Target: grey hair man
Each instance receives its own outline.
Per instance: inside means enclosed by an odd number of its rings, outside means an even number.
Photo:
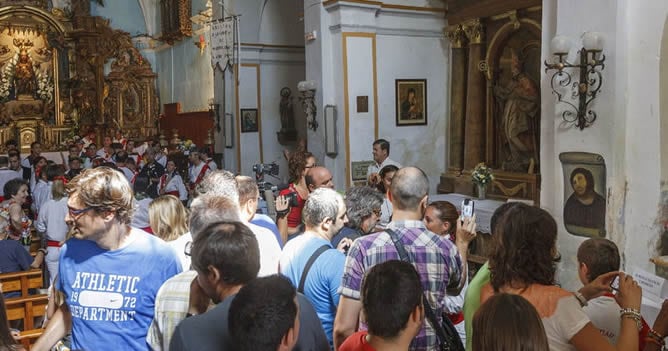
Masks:
[[[345,195],[345,201],[347,209],[348,222],[332,239],[332,245],[337,246],[343,238],[347,238],[353,241],[359,237],[370,233],[374,231],[380,218],[381,208],[383,201],[383,195],[375,189],[367,186],[358,186],[349,189]]]
[[[422,221],[428,202],[429,183],[426,174],[418,168],[406,167],[397,171],[393,179],[388,196],[394,207],[393,221],[388,224],[388,229],[394,232],[399,244],[403,245],[417,270],[428,301],[432,305],[440,324],[446,294],[457,295],[464,284],[465,264],[452,241],[442,239],[427,229]],[[387,261],[400,259],[391,235],[386,231],[360,237],[354,241],[349,251],[339,291],[341,295],[334,325],[334,339],[337,348],[356,330],[362,308],[361,298],[362,282],[365,273],[377,264]],[[429,323],[425,323],[412,344],[413,350],[430,350],[435,348],[438,342],[435,332]]]
[[[196,196],[208,195],[215,196],[225,197],[238,203],[239,201],[239,195],[238,186],[234,174],[228,171],[222,170],[217,170],[209,173],[196,187]]]
[[[332,328],[339,297],[337,290],[341,282],[345,260],[345,255],[331,245],[331,238],[347,223],[346,207],[342,196],[332,189],[320,188],[311,193],[304,206],[302,214],[305,225],[305,233],[285,244],[280,263],[280,272],[288,278],[298,290],[309,298],[317,312],[330,344],[332,343]],[[350,245],[349,241],[343,240],[344,245]]]

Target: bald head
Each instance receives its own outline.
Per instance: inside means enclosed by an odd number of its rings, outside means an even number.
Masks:
[[[407,211],[414,211],[419,209],[420,202],[427,196],[429,189],[429,184],[427,176],[421,169],[414,167],[406,167],[398,170],[393,177],[390,188],[390,192],[392,196],[392,204],[394,208]]]
[[[324,167],[317,166],[310,169],[305,176],[305,180],[310,193],[311,192],[319,188],[325,188],[334,189],[333,178],[329,170]]]

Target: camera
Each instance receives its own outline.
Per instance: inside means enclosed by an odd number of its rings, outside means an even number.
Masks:
[[[262,176],[266,174],[273,176],[277,176],[279,173],[279,167],[276,163],[273,163],[269,164],[257,164],[253,165],[253,170],[256,174],[256,178],[260,178]]]
[[[299,205],[299,204],[296,192],[291,192],[289,193],[284,195],[288,201],[288,205],[291,207],[295,207]]]

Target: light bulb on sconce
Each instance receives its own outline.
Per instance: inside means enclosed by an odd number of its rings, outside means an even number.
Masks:
[[[199,48],[200,52],[200,55],[203,55],[204,51],[207,46],[207,43],[205,39],[204,35],[200,34],[199,39],[199,41],[194,42],[194,45]]]
[[[545,61],[545,72],[556,70],[550,80],[552,92],[557,96],[557,102],[564,102],[568,108],[561,114],[564,121],[573,123],[581,130],[593,124],[597,117],[597,113],[588,106],[594,100],[602,85],[602,71],[604,67],[605,55],[602,55],[603,42],[601,33],[595,32],[587,32],[582,35],[583,46],[577,53],[579,57],[579,63],[571,63],[566,60],[571,47],[571,40],[564,36],[557,36],[552,39],[551,46],[553,53],[557,58],[555,62]],[[573,90],[570,95],[578,100],[577,105],[568,98],[564,99],[565,94],[558,92],[569,87]],[[570,71],[571,69],[578,70],[578,80],[574,81]]]

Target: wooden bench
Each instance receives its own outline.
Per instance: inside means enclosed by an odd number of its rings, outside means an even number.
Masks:
[[[15,292],[20,292],[22,297],[29,297],[29,289],[39,289],[43,288],[43,273],[41,269],[30,269],[32,270],[18,272],[6,273],[0,274],[0,281],[4,293]]]
[[[35,326],[35,318],[45,316],[48,302],[48,295],[44,294],[40,294],[27,297],[9,298],[5,300],[5,304],[8,321],[14,321],[23,320],[23,330],[20,335],[21,342],[28,351],[31,346],[43,332],[41,325]]]

